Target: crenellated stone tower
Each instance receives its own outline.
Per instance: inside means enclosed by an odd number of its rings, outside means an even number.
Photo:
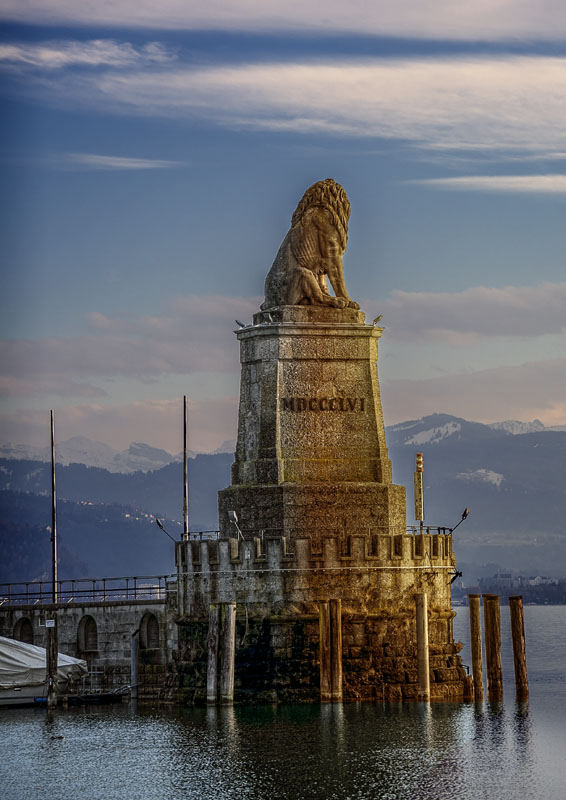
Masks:
[[[383,329],[365,323],[365,316],[346,293],[341,260],[346,245],[349,204],[344,190],[330,179],[314,185],[304,194],[266,281],[266,300],[250,325],[238,330],[242,368],[237,450],[232,470],[232,485],[219,493],[219,540],[182,542],[177,545],[179,624],[184,645],[178,667],[187,700],[203,698],[205,673],[208,699],[265,700],[417,699],[421,695],[417,665],[416,598],[424,596],[428,612],[431,698],[463,700],[470,690],[453,638],[450,579],[455,567],[451,536],[441,532],[406,532],[404,487],[393,484],[385,436],[377,369],[378,343]]]

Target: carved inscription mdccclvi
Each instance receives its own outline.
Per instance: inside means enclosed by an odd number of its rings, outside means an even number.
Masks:
[[[283,397],[280,404],[281,410],[286,411],[300,412],[304,411],[323,412],[323,411],[364,413],[365,409],[365,398],[327,397]]]

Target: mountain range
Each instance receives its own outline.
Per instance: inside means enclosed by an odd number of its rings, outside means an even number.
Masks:
[[[120,451],[103,442],[94,441],[83,436],[75,436],[56,444],[56,462],[64,466],[74,463],[83,464],[87,466],[101,468],[113,473],[149,472],[175,462],[182,462],[183,456],[182,452],[174,455],[163,449],[153,447],[144,443],[131,443],[126,450]],[[51,460],[50,447],[38,447],[8,443],[0,446],[0,458],[46,462]],[[225,441],[213,454],[234,453],[235,441]],[[194,458],[199,454],[189,449],[188,454],[189,458]]]
[[[103,442],[94,441],[83,436],[75,436],[56,444],[56,462],[64,466],[74,463],[101,468],[114,473],[149,472],[176,462],[182,462],[182,452],[172,454],[165,450],[142,443],[133,442],[126,450],[120,451]],[[538,419],[528,422],[509,420],[486,425],[472,422],[442,414],[438,414],[392,426],[386,429],[389,446],[400,444],[417,446],[421,444],[436,443],[446,438],[476,435],[484,439],[488,434],[486,428],[515,435],[546,431],[566,431],[566,426],[547,427]],[[50,448],[8,443],[0,446],[0,458],[46,462],[51,460]],[[209,455],[233,453],[236,445],[235,441],[227,440]],[[195,458],[199,453],[189,450],[189,458]],[[441,418],[448,421],[441,424]]]
[[[416,451],[424,453],[425,524],[455,527],[465,507],[471,507],[470,517],[456,530],[454,546],[460,565],[468,565],[472,578],[477,578],[485,566],[538,574],[566,575],[566,430],[545,428],[537,419],[530,424],[512,421],[485,425],[441,413],[387,427],[386,435],[396,483],[407,486],[407,522],[413,521],[412,485]],[[182,518],[182,458],[147,445],[133,444],[122,454],[100,443],[75,438],[61,444],[62,462],[57,465],[59,529],[65,549],[69,573],[130,574],[133,570],[151,573],[173,567],[169,542],[153,523],[156,515],[174,537],[178,537]],[[43,541],[49,520],[50,466],[45,459],[21,457],[27,451],[13,447],[0,458],[0,501],[3,505],[0,545],[6,555],[13,551],[13,542]],[[217,491],[230,484],[231,451],[192,455],[189,462],[191,530],[215,529],[217,525]],[[21,545],[0,571],[0,580],[29,579],[42,573],[41,563],[23,565]],[[112,469],[99,465],[109,458]],[[224,450],[232,451],[234,443],[225,443]]]

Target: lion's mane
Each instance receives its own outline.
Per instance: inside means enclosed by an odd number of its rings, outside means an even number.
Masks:
[[[314,184],[306,190],[292,216],[292,227],[298,224],[308,209],[314,206],[319,206],[324,208],[329,212],[340,239],[342,251],[345,251],[348,237],[348,222],[350,214],[350,204],[345,191],[342,186],[329,178]]]

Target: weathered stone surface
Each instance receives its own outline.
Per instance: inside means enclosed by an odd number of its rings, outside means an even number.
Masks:
[[[391,467],[386,445],[377,372],[377,345],[382,329],[363,324],[364,315],[349,309],[343,310],[309,307],[290,307],[273,310],[271,323],[259,324],[239,331],[242,367],[238,439],[232,478],[233,485],[278,485],[290,482],[364,482],[391,483]]]
[[[131,637],[137,631],[143,631],[139,653],[139,699],[169,699],[176,694],[177,681],[168,669],[177,646],[177,628],[165,600],[146,600],[142,601],[92,602],[68,603],[57,608],[58,630],[58,647],[60,652],[86,660],[91,674],[83,685],[70,688],[74,691],[90,690],[107,691],[127,687],[131,682]],[[53,606],[28,605],[2,609],[0,616],[0,635],[12,638],[19,620],[28,619],[31,623],[34,644],[45,648],[45,612]],[[150,616],[155,618],[154,641],[146,639],[144,624]],[[87,618],[94,623],[89,636],[85,637],[82,633]]]

